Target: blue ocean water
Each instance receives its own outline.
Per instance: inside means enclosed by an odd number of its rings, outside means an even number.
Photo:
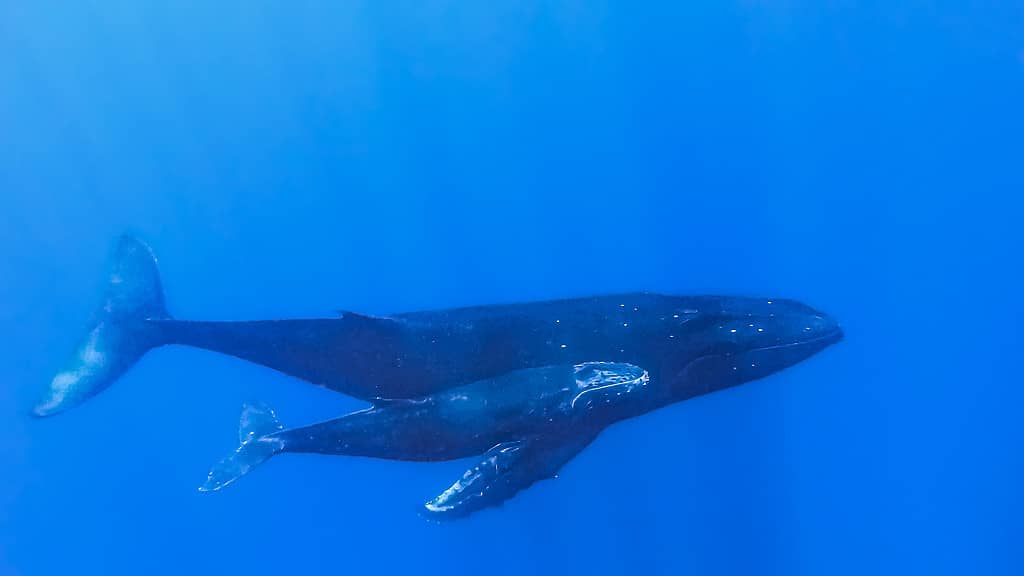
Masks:
[[[1024,152],[1024,4],[1017,2],[728,1],[642,5],[624,2],[76,3],[62,6],[12,1],[0,4],[0,368],[0,574],[1020,574],[1022,525],[1021,228]],[[74,347],[101,296],[110,249],[123,231],[147,240],[160,258],[169,308],[180,317],[225,320],[330,315],[339,308],[374,313],[639,290],[781,296],[799,299],[841,318],[847,338],[826,352],[768,379],[687,402],[611,428],[553,480],[540,483],[500,508],[441,526],[423,521],[416,509],[462,474],[471,461],[419,464],[336,457],[282,456],[222,493],[198,493],[209,466],[234,446],[238,408],[244,400],[265,400],[290,424],[309,423],[360,407],[361,403],[244,362],[195,349],[167,348],[150,353],[118,384],[83,406],[52,419],[32,420],[27,413]]]

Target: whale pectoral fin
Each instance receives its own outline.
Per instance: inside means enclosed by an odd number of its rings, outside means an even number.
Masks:
[[[578,435],[558,438],[537,437],[499,444],[488,450],[481,461],[468,471],[456,482],[425,506],[429,517],[440,519],[451,519],[465,516],[482,509],[501,504],[538,481],[554,477],[558,470],[587,446],[597,435],[596,431]]]

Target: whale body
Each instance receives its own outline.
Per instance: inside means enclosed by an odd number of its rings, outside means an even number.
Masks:
[[[404,313],[379,318],[346,311],[332,318],[218,322],[176,320],[167,312],[155,258],[145,243],[123,236],[117,245],[106,296],[80,346],[66,366],[52,380],[42,400],[33,408],[36,416],[50,416],[79,405],[114,383],[150,348],[167,345],[194,346],[238,357],[359,399],[416,398],[516,370],[593,361],[629,363],[646,369],[654,381],[679,388],[684,396],[704,393],[771,373],[760,365],[737,367],[734,377],[716,380],[695,378],[694,370],[704,370],[713,359],[745,346],[782,347],[820,337],[823,345],[842,331],[832,318],[801,303],[787,299],[722,296],[669,296],[646,292]]]
[[[239,427],[240,447],[214,467],[200,491],[211,491],[223,488],[271,457],[284,452],[360,456],[417,461],[441,461],[481,455],[481,461],[423,508],[430,517],[441,519],[461,517],[501,503],[537,481],[554,476],[563,465],[581,451],[609,424],[659,407],[658,394],[646,389],[650,380],[646,372],[631,364],[588,363],[572,366],[553,366],[513,371],[496,378],[479,381],[417,399],[390,400],[361,411],[308,426],[284,430],[272,410],[264,405],[244,405]]]
[[[202,490],[219,490],[278,453],[300,452],[435,462],[479,455],[480,461],[424,507],[427,514],[439,518],[460,517],[503,502],[535,482],[552,476],[611,424],[678,402],[764,377],[800,362],[842,339],[843,333],[835,319],[804,304],[787,299],[722,296],[677,296],[637,293],[405,313],[380,318],[347,311],[333,318],[224,322],[179,320],[168,314],[153,253],[140,241],[124,236],[118,245],[104,300],[72,360],[54,378],[34,412],[38,416],[50,416],[85,402],[119,379],[147,350],[164,345],[194,346],[242,358],[372,403],[370,408],[309,426],[284,430],[273,411],[262,405],[243,406],[237,450],[213,468]]]

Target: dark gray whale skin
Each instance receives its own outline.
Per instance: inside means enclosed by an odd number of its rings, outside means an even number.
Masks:
[[[808,328],[817,333],[835,326],[828,317],[798,302],[766,298],[752,299],[716,296],[678,297],[647,293],[632,293],[594,297],[398,314],[383,319],[345,312],[340,318],[243,322],[204,322],[156,321],[165,342],[194,346],[236,356],[358,398],[414,398],[512,370],[595,360],[630,363],[646,368],[657,381],[674,381],[694,359],[730,346],[750,334],[766,345],[781,344],[804,335]]]
[[[736,366],[733,375],[711,380],[694,376],[733,352],[752,345],[786,354],[786,347],[815,335],[842,334],[836,322],[826,315],[794,300],[718,296],[667,296],[648,292],[396,314],[385,318],[345,312],[334,318],[227,322],[174,320],[166,311],[155,259],[148,247],[132,237],[122,237],[116,250],[107,296],[82,344],[65,369],[57,374],[33,413],[45,417],[78,405],[112,384],[151,347],[175,344],[202,348],[241,358],[360,399],[416,398],[520,369],[595,361],[629,363],[643,368],[658,385],[686,398],[768,374],[762,365]]]
[[[285,452],[359,456],[418,461],[448,460],[484,454],[482,459],[449,488],[425,505],[425,513],[436,518],[457,518],[503,502],[535,482],[552,476],[610,425],[713,390],[733,386],[781,370],[817,353],[843,337],[838,326],[812,326],[816,314],[804,319],[804,325],[782,343],[766,344],[755,320],[747,320],[747,330],[741,337],[739,328],[715,329],[720,338],[718,346],[709,345],[670,378],[654,379],[642,367],[628,363],[600,361],[520,369],[412,399],[377,400],[371,408],[309,426],[284,430],[269,407],[245,406],[239,426],[240,448],[213,468],[201,491],[219,490],[274,455]]]
[[[840,330],[805,333],[803,339],[783,346],[763,347],[749,337],[725,351],[694,360],[680,377],[694,382],[686,387],[668,380],[653,381],[646,370],[628,363],[594,362],[523,369],[412,399],[378,400],[373,407],[313,425],[285,430],[266,406],[244,406],[240,422],[238,450],[213,467],[201,491],[219,490],[276,454],[288,452],[359,456],[418,461],[439,461],[482,455],[483,459],[423,508],[428,516],[441,519],[458,518],[501,503],[538,481],[555,476],[561,467],[593,441],[608,426],[714,389],[736,384],[793,365],[841,339]]]
[[[279,452],[305,452],[423,461],[447,460],[483,454],[480,461],[424,508],[435,518],[459,517],[503,502],[528,486],[554,474],[610,425],[700,395],[754,380],[790,367],[842,339],[843,333],[836,321],[796,300],[715,296],[671,296],[636,293],[398,314],[384,318],[346,312],[335,318],[232,322],[181,321],[168,315],[153,254],[141,242],[125,236],[118,245],[106,295],[91,328],[65,369],[56,375],[34,414],[45,417],[78,405],[112,384],[152,347],[175,344],[204,348],[248,360],[373,403],[371,408],[310,426],[285,430],[269,407],[248,405],[242,410],[237,451],[213,468],[203,490],[218,490]]]
[[[638,367],[629,364],[587,363],[575,366],[555,366],[518,370],[416,399],[388,400],[367,409],[307,427],[283,430],[269,407],[245,405],[239,427],[240,446],[235,452],[214,466],[201,492],[221,489],[277,453],[296,452],[359,456],[418,461],[441,461],[484,454],[482,460],[439,496],[425,505],[425,513],[437,519],[460,517],[503,502],[536,481],[553,476],[559,468],[592,441],[602,429],[619,420],[654,408],[653,395],[648,393],[648,374]]]

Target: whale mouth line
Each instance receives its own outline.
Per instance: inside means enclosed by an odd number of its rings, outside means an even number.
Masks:
[[[688,361],[679,371],[678,375],[685,375],[693,366],[701,361],[719,357],[731,357],[754,353],[777,350],[782,350],[809,346],[820,345],[822,349],[841,340],[844,336],[842,329],[838,326],[825,333],[808,339],[795,342],[752,348],[747,350],[712,353],[705,354]]]
[[[805,340],[783,344],[779,344],[750,349],[740,353],[760,352],[765,351],[776,350],[823,343],[827,345],[835,343],[839,341],[843,338],[844,334],[841,328],[837,327],[822,335]]]

